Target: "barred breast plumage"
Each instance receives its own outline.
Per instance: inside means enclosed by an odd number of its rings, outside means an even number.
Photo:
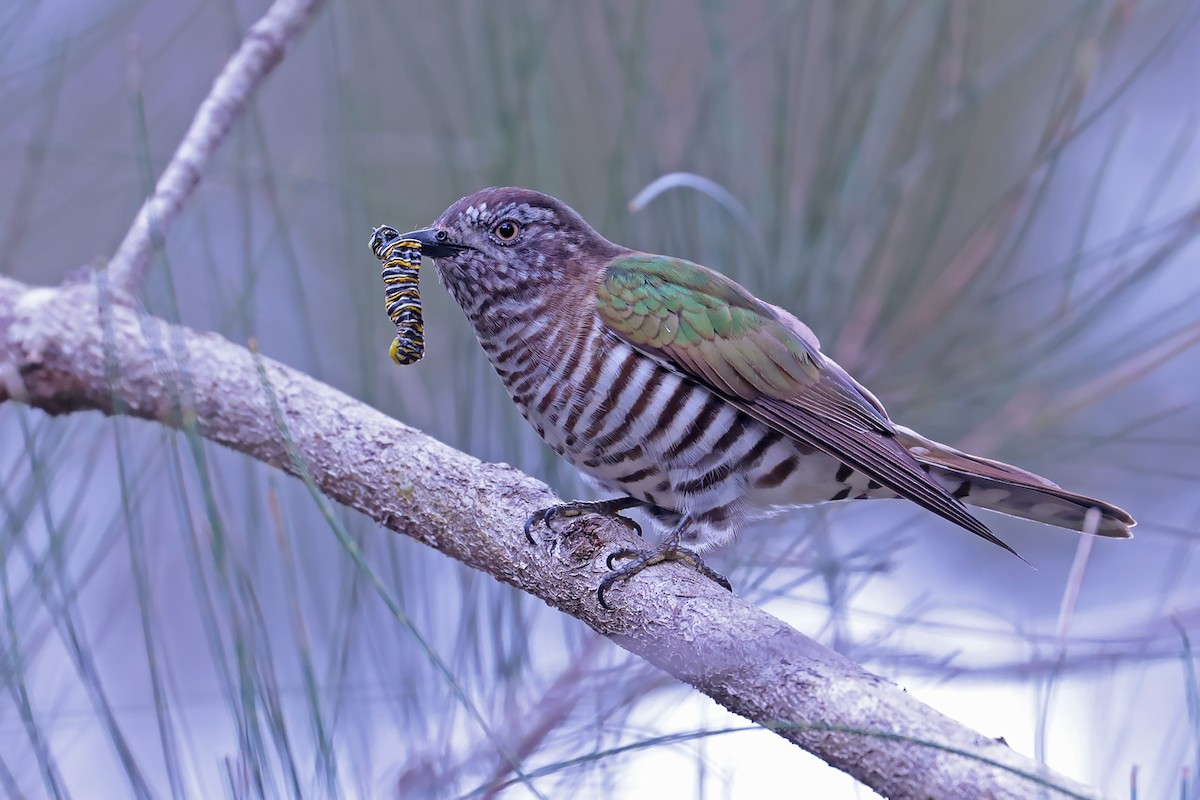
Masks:
[[[523,416],[554,451],[572,463],[599,488],[643,500],[658,519],[672,525],[685,515],[692,521],[682,538],[699,550],[725,542],[747,522],[786,506],[804,505],[853,496],[896,496],[824,453],[789,438],[734,408],[719,395],[647,358],[600,327],[595,317],[584,316],[570,324],[523,322],[489,339],[485,351]],[[535,308],[525,318],[539,318]]]

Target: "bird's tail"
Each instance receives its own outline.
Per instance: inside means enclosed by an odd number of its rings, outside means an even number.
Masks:
[[[1047,479],[1005,463],[967,454],[923,437],[907,428],[896,426],[898,441],[903,444],[918,462],[927,467],[929,474],[953,495],[967,504],[1063,528],[1117,538],[1129,538],[1136,522],[1127,512],[1109,503],[1067,491]]]

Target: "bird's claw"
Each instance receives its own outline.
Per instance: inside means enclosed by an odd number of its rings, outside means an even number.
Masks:
[[[643,534],[641,526],[633,519],[624,516],[618,512],[643,503],[632,498],[618,498],[618,499],[599,501],[578,501],[552,506],[538,510],[529,515],[524,524],[525,537],[532,546],[537,544],[532,532],[533,527],[539,523],[544,524],[549,531],[554,532],[553,522],[560,518],[571,518],[592,514],[609,517],[623,525],[641,537]]]
[[[618,581],[626,580],[646,568],[667,561],[680,561],[690,566],[702,575],[717,583],[728,591],[732,591],[732,586],[724,576],[707,566],[696,552],[685,548],[679,547],[677,543],[669,541],[654,549],[642,551],[626,548],[622,548],[610,553],[606,560],[606,566],[612,572],[602,579],[597,590],[597,598],[601,607],[607,610],[612,610],[605,600],[605,593]],[[625,558],[633,559],[628,563],[618,568],[613,565],[615,560]]]
[[[546,514],[554,507],[537,510],[528,516],[524,523],[523,529],[525,537],[530,545],[538,544],[532,534],[532,528],[539,522],[546,522]]]
[[[635,558],[641,554],[641,551],[636,550],[629,548],[622,548],[609,554],[606,559],[606,568],[611,571],[618,569],[614,564],[614,560],[625,558]]]

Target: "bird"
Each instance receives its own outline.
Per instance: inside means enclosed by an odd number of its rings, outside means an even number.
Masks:
[[[596,594],[601,607],[610,608],[605,593],[647,567],[667,561],[682,561],[729,590],[730,582],[703,562],[700,553],[728,542],[752,522],[795,507],[850,500],[904,498],[1015,554],[968,506],[1107,537],[1130,538],[1135,519],[1113,504],[1062,489],[1052,481],[1009,464],[962,452],[893,422],[881,402],[821,350],[817,336],[790,312],[760,299],[725,275],[685,259],[636,251],[607,240],[566,204],[548,194],[517,187],[491,187],[457,200],[430,227],[406,233],[433,262],[440,280],[464,312],[488,358],[519,411],[541,438],[611,499],[570,502],[538,510],[525,521],[525,535],[534,544],[533,527],[587,514],[609,515],[641,534],[641,526],[620,512],[640,507],[664,533],[656,545],[620,549],[610,554]]]

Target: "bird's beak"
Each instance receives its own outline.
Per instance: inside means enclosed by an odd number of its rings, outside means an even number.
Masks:
[[[452,242],[447,231],[435,228],[428,228],[403,234],[401,239],[412,239],[421,243],[422,255],[435,259],[449,257],[463,250],[470,249],[468,246]]]

